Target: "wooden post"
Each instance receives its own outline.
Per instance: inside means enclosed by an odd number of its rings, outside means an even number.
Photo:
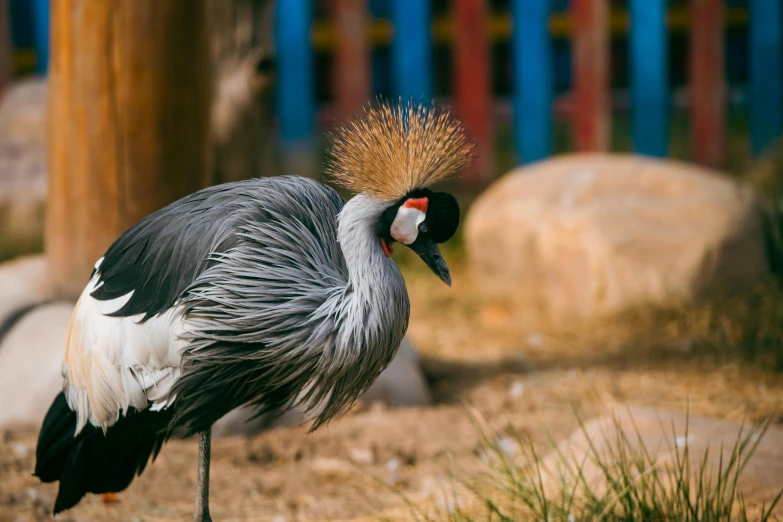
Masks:
[[[572,0],[572,5],[574,20],[573,47],[574,116],[576,149],[580,151],[604,151],[609,149],[610,143],[611,121],[609,50],[609,0]]]
[[[209,0],[207,4],[215,84],[212,102],[211,137],[213,144],[213,173],[211,181],[215,184],[270,175],[277,172],[273,145],[275,141],[274,112],[275,59],[274,52],[274,0]]]
[[[210,63],[204,0],[157,0],[153,2],[130,0],[99,2],[91,0],[59,0],[52,2],[51,35],[52,48],[49,79],[49,191],[47,213],[46,247],[54,289],[63,296],[76,297],[86,282],[94,263],[126,228],[153,211],[205,185],[209,174]]]
[[[552,146],[553,53],[551,39],[548,28],[548,20],[551,8],[550,0],[513,0],[512,7],[514,29],[512,37],[514,92],[514,133],[516,150],[520,160],[525,163],[541,160],[551,154]]]
[[[690,73],[689,95],[691,109],[693,145],[692,143],[694,161],[711,166],[720,166],[725,162],[726,142],[726,95],[724,65],[724,0],[691,0],[690,22],[691,26]]]
[[[631,20],[630,43],[630,58],[633,138],[636,152],[643,154],[661,157],[667,156],[669,136],[669,100],[668,49],[667,39],[666,16],[667,0],[632,0],[630,4]]]
[[[487,0],[457,0],[454,5],[456,17],[455,51],[456,73],[456,98],[458,111],[464,120],[466,126],[478,146],[478,158],[467,171],[466,181],[473,183],[481,183],[488,180],[492,164],[491,91],[490,51],[487,30]]]
[[[750,77],[751,135],[754,154],[760,154],[783,134],[783,0],[751,0],[749,28],[750,36]]]
[[[371,92],[370,55],[368,36],[366,0],[332,0],[331,5],[336,36],[335,60],[332,79],[336,101],[336,114],[338,119],[343,120],[350,118],[369,99]]]

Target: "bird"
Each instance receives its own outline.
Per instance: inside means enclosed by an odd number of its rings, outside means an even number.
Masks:
[[[211,425],[237,407],[252,407],[257,415],[297,408],[314,411],[309,429],[314,430],[344,413],[392,360],[407,330],[411,310],[406,284],[391,254],[398,243],[414,251],[440,280],[451,286],[451,274],[438,245],[453,237],[459,224],[460,207],[452,193],[433,191],[433,185],[456,175],[475,158],[475,147],[462,122],[449,109],[427,102],[374,100],[329,133],[330,148],[324,171],[327,181],[355,195],[346,201],[331,184],[292,175],[276,175],[226,183],[200,190],[148,215],[123,233],[98,260],[76,304],[66,334],[63,367],[63,387],[44,417],[37,443],[34,475],[44,482],[59,482],[53,514],[75,507],[86,494],[120,493],[155,459],[168,438],[198,436],[197,486],[193,521],[208,522]]]

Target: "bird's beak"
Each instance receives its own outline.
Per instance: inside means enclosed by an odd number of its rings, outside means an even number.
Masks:
[[[412,244],[408,245],[444,283],[451,286],[451,278],[449,270],[444,260],[436,243],[428,237],[419,234],[418,238]]]

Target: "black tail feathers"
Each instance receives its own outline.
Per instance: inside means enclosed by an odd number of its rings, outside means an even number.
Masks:
[[[151,455],[154,460],[166,439],[165,430],[171,417],[168,412],[137,411],[131,410],[108,429],[105,435],[101,429],[89,424],[75,437],[77,414],[69,408],[64,394],[60,393],[55,399],[44,419],[37,445],[35,475],[45,482],[59,481],[59,489],[54,508],[54,514],[73,507],[88,493],[118,492],[124,490],[136,476],[143,471]]]

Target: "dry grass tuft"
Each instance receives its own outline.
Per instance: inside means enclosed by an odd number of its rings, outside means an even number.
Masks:
[[[748,504],[738,487],[739,479],[771,423],[770,418],[741,429],[725,460],[723,448],[711,448],[721,456],[717,460],[710,457],[710,447],[701,455],[690,454],[686,427],[685,437],[677,437],[673,427],[667,453],[661,454],[645,445],[642,433],[637,429],[630,435],[615,418],[615,431],[605,435],[606,441],[590,440],[587,426],[579,421],[581,432],[589,442],[589,448],[583,457],[568,455],[552,442],[549,448],[551,457],[543,458],[531,440],[522,436],[515,436],[514,445],[520,453],[509,452],[509,439],[473,411],[471,417],[483,440],[481,456],[485,464],[485,473],[466,472],[460,468],[453,468],[454,482],[452,494],[444,497],[452,500],[433,511],[432,506],[408,502],[412,517],[419,522],[449,521],[454,522],[538,520],[557,522],[603,521],[610,522],[664,521],[689,522],[766,522],[778,519],[773,512],[783,496],[783,488],[769,504]]]

